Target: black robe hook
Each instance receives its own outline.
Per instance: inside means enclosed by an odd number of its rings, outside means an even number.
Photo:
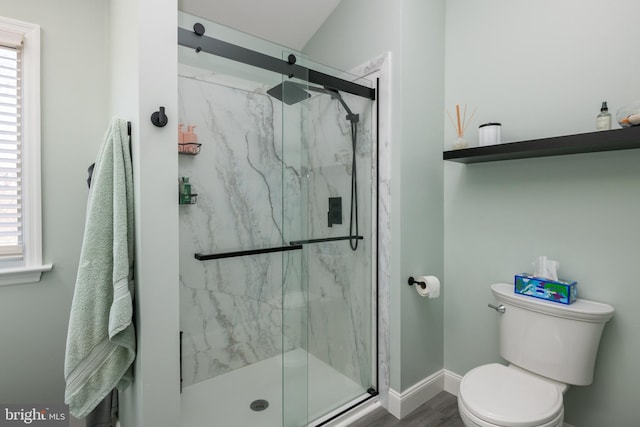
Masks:
[[[168,123],[168,119],[165,113],[165,108],[161,106],[160,106],[158,111],[154,112],[151,116],[151,121],[155,126],[159,127],[163,127]]]

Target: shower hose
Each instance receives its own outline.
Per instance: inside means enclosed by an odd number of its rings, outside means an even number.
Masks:
[[[352,119],[351,124],[352,152],[352,166],[351,189],[350,223],[349,226],[349,240],[350,248],[354,251],[358,248],[358,213],[357,190],[356,152],[357,128],[357,123]],[[354,225],[355,227],[355,234],[354,231]]]

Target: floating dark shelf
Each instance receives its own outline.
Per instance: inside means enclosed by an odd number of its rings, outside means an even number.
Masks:
[[[443,160],[453,161],[465,164],[528,158],[564,155],[640,148],[640,126],[628,128],[571,135],[524,141],[488,146],[447,151],[443,152]]]

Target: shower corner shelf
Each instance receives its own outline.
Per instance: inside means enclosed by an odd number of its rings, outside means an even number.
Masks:
[[[542,157],[572,154],[577,154],[640,148],[640,126],[627,128],[570,135],[547,138],[456,150],[443,151],[443,160],[467,164],[496,161]]]
[[[179,143],[178,146],[178,153],[183,155],[194,156],[200,154],[201,147],[202,143]]]
[[[197,198],[198,194],[194,193],[192,193],[191,196],[189,203],[183,202],[183,201],[179,199],[179,205],[192,205],[197,203]]]

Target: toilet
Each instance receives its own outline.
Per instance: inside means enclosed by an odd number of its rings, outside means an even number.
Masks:
[[[466,427],[561,427],[564,419],[563,396],[570,385],[586,386],[592,384],[596,357],[604,324],[613,316],[614,308],[607,304],[579,299],[570,306],[517,294],[512,284],[497,283],[491,286],[492,293],[499,304],[496,308],[499,318],[499,353],[510,365],[493,363],[473,368],[461,380],[458,392],[458,411]]]

